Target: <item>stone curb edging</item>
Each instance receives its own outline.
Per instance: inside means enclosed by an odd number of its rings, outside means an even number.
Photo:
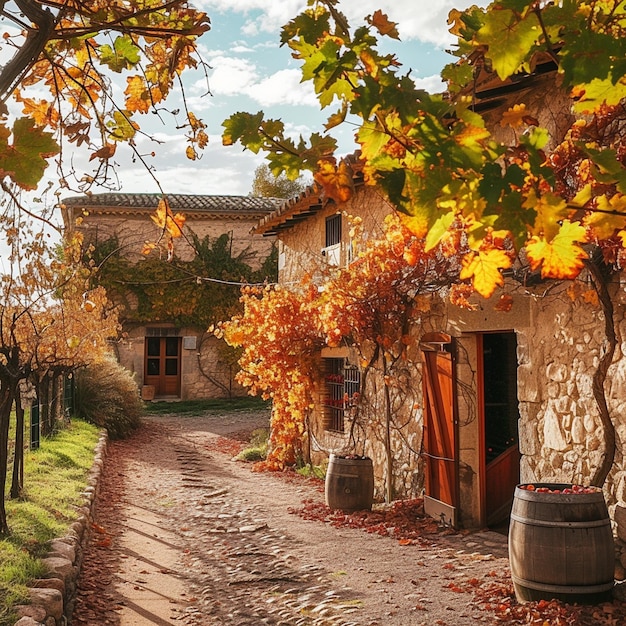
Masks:
[[[74,607],[77,581],[82,566],[83,554],[89,539],[96,497],[99,491],[100,481],[108,446],[108,435],[106,431],[102,431],[94,451],[94,460],[87,479],[87,485],[82,493],[83,503],[77,507],[77,519],[70,526],[65,536],[52,540],[50,553],[43,560],[49,572],[46,577],[35,581],[29,591],[31,604],[17,606],[16,610],[20,618],[14,626],[64,626],[70,622]]]

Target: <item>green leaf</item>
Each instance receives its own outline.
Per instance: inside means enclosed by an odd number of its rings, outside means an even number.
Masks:
[[[445,66],[441,73],[442,79],[446,81],[449,91],[456,93],[471,82],[474,77],[474,68],[468,63],[458,62],[460,63],[452,63]]]
[[[626,97],[626,81],[624,77],[615,85],[613,81],[612,76],[605,79],[595,79],[590,82],[578,87],[583,93],[580,99],[574,105],[574,111],[581,113],[589,113],[594,111],[605,104],[610,106],[617,105],[622,99]]]
[[[299,15],[284,26],[281,32],[281,44],[289,44],[290,47],[304,41],[315,42],[322,38],[326,33],[330,32],[329,13],[326,11],[315,11],[308,10]]]
[[[245,148],[249,149],[256,154],[263,148],[265,141],[259,132],[264,119],[264,113],[260,111],[255,114],[243,112],[239,112],[232,115],[226,120],[222,124],[225,130],[222,135],[222,141],[223,145],[228,146],[240,142]]]
[[[113,48],[107,44],[100,46],[99,51],[100,57],[100,61],[111,69],[116,72],[120,72],[126,69],[131,69],[139,63],[140,59],[140,50],[134,43],[130,36],[125,35],[116,37]]]
[[[520,139],[520,143],[535,150],[542,150],[547,144],[550,138],[548,131],[544,128],[538,127],[532,127],[528,133],[523,135]]]
[[[565,80],[567,85],[575,85],[589,82],[595,79],[605,79],[610,75],[613,57],[623,54],[622,46],[609,34],[595,32],[589,29],[580,29],[574,42],[562,50],[560,57],[560,65],[563,70]]]
[[[0,136],[0,172],[4,176],[8,175],[17,185],[26,190],[35,190],[48,164],[47,159],[59,153],[59,147],[52,134],[35,126],[35,122],[30,118],[20,118],[15,121],[12,129],[13,139],[13,145],[8,143],[9,134],[7,128],[2,126]]]
[[[500,79],[504,80],[518,71],[537,41],[541,35],[541,27],[533,12],[523,19],[511,10],[494,7],[485,15],[485,22],[477,34],[477,41],[489,47],[486,56],[491,62]]]
[[[428,232],[425,244],[425,251],[430,251],[439,243],[453,222],[456,216],[454,211],[450,211],[450,212],[438,218]]]
[[[390,140],[390,137],[382,129],[379,125],[374,122],[364,122],[357,133],[356,140],[360,145],[363,158],[367,159],[371,159],[379,155]]]
[[[116,141],[127,141],[131,139],[136,135],[137,129],[135,125],[130,121],[131,113],[127,111],[114,111],[113,115],[113,119],[106,122],[110,132],[110,138]]]

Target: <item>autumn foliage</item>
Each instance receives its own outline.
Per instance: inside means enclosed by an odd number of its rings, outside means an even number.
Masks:
[[[261,288],[246,288],[242,296],[243,313],[220,325],[217,333],[231,345],[241,348],[239,381],[252,392],[274,400],[270,439],[270,451],[264,467],[280,470],[305,458],[309,419],[321,384],[320,350],[325,346],[353,345],[357,349],[364,372],[376,369],[391,386],[395,364],[404,360],[412,329],[429,309],[430,295],[445,284],[447,273],[455,271],[458,260],[447,258],[435,252],[427,253],[422,245],[394,213],[385,220],[384,233],[379,239],[362,240],[359,235],[360,219],[352,219],[355,241],[360,241],[353,262],[342,268],[319,267],[306,276],[298,286],[269,286]],[[380,406],[378,412],[387,416],[387,426],[391,429],[393,417],[389,408]]]
[[[496,1],[485,7],[450,12],[450,31],[457,37],[456,60],[441,72],[448,86],[446,95],[433,95],[419,89],[395,56],[378,52],[378,39],[398,38],[398,28],[380,10],[366,18],[366,24],[353,30],[333,0],[319,0],[283,27],[282,40],[302,63],[302,79],[311,81],[322,108],[331,108],[325,134],[315,134],[298,144],[285,135],[283,121],[238,112],[224,123],[224,143],[240,143],[253,151],[264,151],[275,173],[310,169],[327,197],[341,203],[353,194],[351,170],[334,156],[337,144],[331,132],[347,118],[358,121],[355,135],[366,183],[380,188],[405,219],[408,229],[431,250],[464,257],[450,282],[465,285],[486,298],[504,285],[504,276],[522,265],[546,279],[573,279],[582,271],[593,244],[600,247],[609,263],[621,263],[624,254],[626,174],[622,127],[624,119],[623,99],[626,94],[626,69],[614,60],[622,58],[626,9],[622,3],[607,1],[553,3]],[[571,99],[571,109],[561,112],[573,121],[570,130],[552,138],[521,102],[503,113],[500,124],[514,131],[515,142],[502,144],[475,108],[475,80],[490,74],[505,82],[531,75],[539,62],[551,62],[554,79]]]
[[[283,469],[294,464],[304,457],[303,442],[309,412],[314,403],[313,392],[319,374],[316,365],[317,354],[323,345],[323,340],[316,321],[315,294],[313,288],[300,291],[290,290],[277,286],[244,288],[242,297],[243,313],[222,324],[216,332],[218,336],[223,336],[228,344],[243,349],[239,363],[242,369],[237,376],[239,382],[248,387],[251,394],[259,394],[266,399],[271,398],[273,405],[271,428],[270,450],[264,465],[268,469]]]
[[[68,187],[73,177],[81,189],[86,189],[95,181],[106,183],[111,179],[111,160],[122,143],[129,145],[141,162],[147,157],[137,151],[135,141],[142,131],[138,116],[163,107],[169,93],[178,86],[181,72],[201,64],[195,40],[210,28],[208,15],[193,8],[184,0],[169,2],[122,1],[40,2],[21,0],[17,4],[22,14],[8,10],[3,13],[4,50],[13,55],[0,72],[0,97],[13,100],[22,117],[9,116],[0,123],[0,177],[23,189],[34,190],[42,177],[49,158],[60,153],[61,185]],[[195,160],[208,141],[204,123],[185,107],[178,125],[185,130],[188,143],[187,156]],[[88,156],[95,166],[91,173],[76,172],[64,158],[64,150],[81,147],[88,148]],[[122,76],[123,94],[118,98],[113,89],[116,74]]]

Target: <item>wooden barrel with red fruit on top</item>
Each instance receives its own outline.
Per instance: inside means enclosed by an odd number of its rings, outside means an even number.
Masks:
[[[536,483],[517,486],[514,495],[509,532],[509,559],[516,596],[519,602],[556,599],[569,603],[594,604],[610,600],[614,583],[615,550],[609,515],[601,489],[570,484]]]

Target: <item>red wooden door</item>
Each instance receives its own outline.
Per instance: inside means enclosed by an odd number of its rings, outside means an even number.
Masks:
[[[424,429],[425,481],[425,511],[430,515],[457,527],[458,495],[458,482],[457,423],[455,405],[455,385],[452,354],[444,350],[444,346],[451,343],[450,336],[439,333],[425,335],[421,343],[423,362]]]

